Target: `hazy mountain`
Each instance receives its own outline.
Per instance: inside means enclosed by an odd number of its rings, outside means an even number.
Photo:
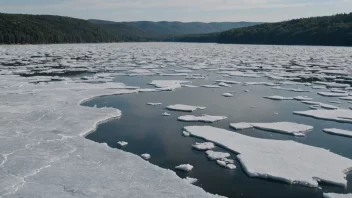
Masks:
[[[194,22],[187,22],[189,23],[181,22],[169,22],[165,21],[157,22],[146,21],[126,22],[117,22],[98,20],[92,19],[88,21],[98,24],[106,25],[110,26],[115,25],[120,25],[122,24],[137,28],[143,31],[147,34],[152,35],[175,35],[194,34],[209,33],[226,31],[234,28],[245,27],[260,24],[262,24],[257,22],[214,22],[210,23]]]

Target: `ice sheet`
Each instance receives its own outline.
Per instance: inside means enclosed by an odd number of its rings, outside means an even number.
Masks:
[[[352,168],[352,160],[333,153],[325,149],[309,146],[292,141],[272,140],[249,137],[235,132],[209,126],[186,126],[185,130],[189,132],[192,136],[198,137],[213,142],[238,154],[237,157],[247,174],[252,177],[268,178],[287,183],[314,187],[318,187],[318,180],[335,185],[346,186],[347,182],[345,178],[345,173]]]

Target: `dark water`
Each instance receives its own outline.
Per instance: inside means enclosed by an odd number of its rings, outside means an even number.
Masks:
[[[194,138],[186,138],[181,135],[183,127],[189,125],[205,125],[201,123],[186,123],[177,121],[177,116],[189,114],[180,112],[168,111],[172,115],[168,117],[160,116],[165,111],[165,106],[173,104],[183,104],[204,106],[208,109],[191,113],[195,115],[207,114],[228,116],[228,119],[211,124],[213,126],[231,130],[228,124],[236,122],[265,122],[290,121],[314,126],[314,130],[308,133],[306,138],[296,138],[292,136],[252,129],[245,130],[237,132],[250,136],[269,139],[292,140],[306,144],[329,149],[333,152],[352,159],[352,139],[327,134],[322,131],[323,128],[332,128],[351,129],[351,125],[315,119],[292,114],[293,111],[306,110],[310,107],[297,101],[274,101],[262,98],[263,96],[272,95],[292,96],[305,95],[312,97],[317,101],[329,103],[327,102],[335,99],[317,96],[315,89],[312,93],[297,93],[272,89],[266,86],[256,85],[251,86],[233,85],[233,88],[220,88],[216,89],[202,88],[183,88],[171,92],[143,93],[131,95],[111,96],[99,98],[86,102],[84,106],[113,107],[122,110],[123,114],[120,120],[113,120],[99,126],[94,133],[89,134],[86,138],[101,143],[106,142],[110,147],[119,148],[117,141],[126,141],[130,144],[122,150],[139,155],[145,153],[151,154],[150,162],[164,168],[173,170],[176,165],[188,163],[195,167],[190,173],[176,172],[182,178],[187,176],[199,179],[196,184],[209,192],[226,196],[232,198],[243,197],[280,198],[284,197],[291,198],[301,197],[306,198],[321,198],[323,192],[352,193],[352,173],[347,176],[349,186],[345,188],[322,185],[322,189],[302,187],[294,185],[290,185],[277,182],[248,177],[243,171],[240,164],[236,162],[237,170],[228,170],[219,166],[213,161],[207,159],[204,152],[196,151],[191,148],[192,144],[204,141]],[[115,81],[137,86],[148,87],[146,83],[156,79],[178,79],[182,81],[182,77],[126,77],[120,76]],[[211,84],[216,79],[224,79],[217,76],[210,76],[208,80],[192,80],[194,85]],[[264,79],[236,78],[235,80],[244,82],[253,81],[264,81]],[[231,98],[226,98],[221,95],[230,91],[236,91],[235,96]],[[147,106],[147,102],[162,102],[162,106]],[[305,86],[284,86],[306,89],[311,89]],[[348,103],[344,102],[340,107],[349,107]],[[217,151],[225,151],[217,147]],[[245,93],[248,88],[251,92]],[[274,111],[280,114],[275,116]],[[235,159],[233,152],[231,158]]]

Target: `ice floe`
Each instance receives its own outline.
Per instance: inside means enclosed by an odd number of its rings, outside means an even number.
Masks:
[[[210,150],[216,147],[215,146],[212,142],[205,142],[203,143],[196,143],[193,145],[192,146],[194,149],[199,150]]]
[[[223,159],[231,156],[230,155],[229,153],[222,152],[218,152],[210,150],[208,150],[207,152],[206,150],[207,157],[212,160],[216,160]]]
[[[235,96],[231,93],[226,93],[222,94],[224,97],[231,97]]]
[[[196,106],[186,105],[180,104],[176,104],[174,105],[170,105],[166,107],[167,109],[177,111],[192,112],[196,110],[203,110],[207,107]]]
[[[319,95],[327,97],[345,97],[349,95],[348,93],[343,93],[329,92],[318,92]]]
[[[181,170],[185,172],[190,172],[193,168],[193,166],[189,164],[181,164],[183,165],[176,166],[175,169]]]
[[[118,144],[122,147],[124,147],[128,145],[128,142],[123,141],[120,141],[116,143]]]
[[[214,116],[203,114],[202,116],[186,115],[178,117],[179,122],[180,121],[191,122],[200,122],[211,123],[222,120],[227,119],[227,117],[225,116]]]
[[[331,129],[323,129],[324,132],[331,134],[343,136],[350,137],[352,137],[352,131],[339,129],[333,128],[329,128]]]
[[[151,157],[151,155],[149,154],[142,154],[141,157],[146,160],[149,160]]]
[[[201,87],[208,88],[219,88],[222,86],[216,85],[201,85]]]
[[[247,123],[241,122],[243,123],[231,123],[230,126],[231,127],[237,130],[250,128],[254,127],[259,129],[264,130],[281,133],[290,134],[296,136],[301,136],[305,133],[313,129],[313,127],[311,126],[300,124],[289,122],[284,122],[264,123]]]
[[[299,115],[311,117],[315,118],[320,119],[335,121],[339,122],[352,123],[352,111],[348,109],[344,109],[328,110],[324,110],[320,109],[322,110],[317,110],[299,111],[295,111],[292,113]]]
[[[197,182],[198,180],[199,179],[188,177],[184,178],[183,180],[190,184],[193,184]]]
[[[265,96],[263,97],[269,99],[274,100],[292,100],[295,98],[291,97],[286,97],[275,95],[273,96]]]
[[[156,87],[161,89],[162,90],[173,90],[179,88],[181,88],[183,83],[189,83],[189,81],[175,80],[153,80],[150,84],[150,85],[154,85]]]
[[[154,106],[158,106],[163,104],[161,103],[147,103],[147,105]]]
[[[352,194],[343,194],[329,193],[325,193],[323,194],[324,198],[352,198]]]
[[[170,114],[166,112],[165,112],[161,114],[163,115],[161,116],[170,116],[172,114]]]
[[[251,137],[223,129],[207,126],[187,126],[183,128],[193,136],[198,137],[213,142],[238,154],[237,157],[246,173],[252,177],[258,177],[266,179],[271,179],[291,184],[296,184],[313,187],[318,187],[318,181],[322,181],[326,183],[342,186],[347,186],[347,181],[344,176],[352,166],[352,160],[333,153],[325,149],[314,147],[291,141],[263,139]]]

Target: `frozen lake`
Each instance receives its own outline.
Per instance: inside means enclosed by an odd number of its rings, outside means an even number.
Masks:
[[[202,191],[233,198],[242,197],[296,197],[323,198],[323,193],[352,194],[352,176],[349,172],[352,167],[352,76],[352,48],[330,47],[234,45],[166,43],[123,43],[119,44],[50,45],[0,46],[0,143],[1,147],[0,166],[0,197],[18,197],[24,195],[35,197],[45,196],[58,197],[62,193],[69,198],[78,195],[85,197],[137,197],[143,195],[147,197],[176,197],[180,196],[197,197],[211,196]],[[227,169],[208,159],[204,151],[192,149],[193,144],[205,142],[204,138],[217,145],[213,150],[231,154],[227,159],[219,158],[220,162],[231,164],[231,159],[237,168],[233,170]],[[182,122],[177,119],[209,119],[215,117],[220,120],[214,123],[194,122]],[[226,130],[220,131],[214,128],[187,128],[192,137],[183,137],[184,126],[203,126],[204,125]],[[194,168],[189,172],[177,171],[175,167],[182,164],[191,164]],[[189,177],[199,179],[194,184],[197,188],[178,178]],[[138,159],[141,154],[151,154],[149,162]],[[183,111],[172,111],[171,108],[184,107]],[[94,131],[94,123],[102,123]],[[75,182],[83,174],[85,179]],[[247,128],[242,130],[233,130],[237,127]],[[107,143],[108,147],[96,143]],[[122,147],[123,141],[129,143]],[[196,117],[205,114],[210,116]],[[132,177],[131,171],[137,175]]]

